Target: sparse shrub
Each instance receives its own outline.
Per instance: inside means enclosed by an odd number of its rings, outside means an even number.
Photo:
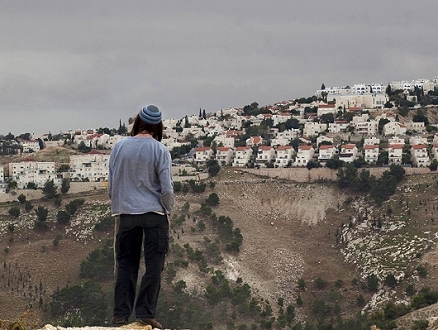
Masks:
[[[24,194],[20,194],[17,198],[21,205],[22,204],[26,201],[26,196]]]
[[[385,279],[385,285],[386,285],[392,288],[396,286],[397,285],[397,281],[394,276],[393,274],[388,274]]]
[[[423,265],[418,265],[416,268],[417,271],[419,276],[423,278],[425,278],[427,276],[428,272],[425,266]]]
[[[305,290],[306,284],[304,278],[300,277],[302,278],[299,278],[297,282],[298,286],[299,289],[301,290]]]
[[[48,179],[45,183],[42,189],[42,191],[44,195],[47,199],[52,199],[57,196],[57,187],[56,187],[53,179],[51,180]]]
[[[63,225],[65,225],[69,223],[71,218],[70,214],[65,210],[59,210],[57,214],[57,222]]]
[[[363,294],[359,294],[356,298],[356,305],[361,308],[365,306],[366,302],[364,297]]]
[[[173,184],[173,188],[175,193],[178,192],[180,192],[182,189],[182,183],[179,181],[175,181]]]
[[[13,233],[15,229],[15,225],[13,224],[8,224],[7,228],[9,232]]]
[[[415,320],[413,326],[412,330],[427,330],[429,326],[429,321],[426,319],[423,319],[419,320]]]
[[[206,203],[210,206],[215,206],[219,204],[219,198],[217,194],[215,193],[211,193],[207,199],[206,198]]]
[[[43,206],[39,205],[37,209],[35,210],[37,217],[39,221],[46,221],[49,210]]]
[[[406,287],[405,292],[409,297],[412,297],[415,293],[415,289],[413,285],[412,284],[408,284]]]
[[[29,212],[33,207],[33,206],[29,201],[25,201],[24,206],[26,211]]]
[[[48,225],[46,221],[42,221],[38,220],[34,222],[35,228],[37,230],[46,230],[48,227]]]
[[[12,216],[16,218],[18,218],[20,214],[20,208],[16,206],[11,207],[8,211],[8,213]]]
[[[377,275],[373,274],[367,276],[367,289],[372,292],[376,292],[378,291],[379,281]]]
[[[67,178],[63,178],[61,183],[61,187],[60,189],[62,194],[66,194],[69,191],[70,187],[70,180]]]
[[[326,288],[328,283],[320,277],[317,277],[314,282],[317,289],[322,289]]]

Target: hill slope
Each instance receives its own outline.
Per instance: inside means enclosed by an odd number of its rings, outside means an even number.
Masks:
[[[177,193],[174,215],[182,214],[188,202],[193,219],[173,229],[172,239],[180,245],[189,244],[195,248],[203,246],[205,237],[215,237],[210,225],[204,230],[193,229],[195,222],[201,217],[195,213],[211,192],[217,193],[221,202],[212,209],[216,214],[230,217],[243,236],[243,243],[238,254],[222,251],[223,261],[216,266],[231,280],[241,279],[250,285],[254,295],[271,302],[274,312],[278,311],[277,299],[282,297],[286,303],[296,306],[296,320],[304,320],[314,312],[312,303],[318,298],[340,308],[343,317],[351,317],[363,308],[357,304],[358,295],[362,295],[366,302],[373,301],[364,308],[375,309],[391,299],[400,302],[408,299],[404,292],[407,283],[419,288],[426,286],[437,289],[434,279],[438,274],[435,244],[438,221],[434,221],[438,206],[436,195],[436,174],[407,177],[399,187],[397,194],[380,207],[371,205],[364,197],[347,195],[332,184],[303,184],[285,180],[269,179],[231,169],[224,169],[217,177],[210,180],[215,182],[214,188],[208,188],[203,194]],[[77,221],[66,227],[56,224],[56,211],[50,201],[32,200],[33,205],[41,203],[52,209],[48,221],[54,223],[53,228],[45,232],[37,232],[32,226],[34,216],[32,212],[20,216],[20,220],[14,220],[7,213],[12,203],[1,203],[0,208],[0,243],[3,255],[3,266],[0,277],[0,301],[1,319],[14,319],[30,306],[37,307],[41,296],[44,302],[57,287],[80,283],[79,263],[106,238],[112,238],[113,231],[99,232],[89,230],[109,209],[105,190],[96,189],[89,192]],[[207,276],[192,267],[178,271],[175,281],[185,280],[187,293],[201,296],[208,281]],[[403,271],[404,275],[396,289],[381,285],[378,293],[365,289],[366,276],[374,271],[381,275]],[[415,255],[404,253],[403,243],[393,239],[399,236],[416,238]],[[382,255],[378,263],[370,266],[359,251],[373,251],[375,256]],[[392,250],[407,255],[398,263],[389,262],[388,255],[379,252]],[[424,278],[418,276],[414,265],[425,265],[429,274]],[[64,205],[71,199],[80,197],[81,195],[64,195]],[[371,222],[381,218],[384,224],[378,229]],[[379,246],[376,242],[395,242],[390,246]],[[300,279],[304,280],[305,288],[298,289],[297,284]],[[304,301],[302,305],[295,304],[298,296]],[[372,245],[358,245],[364,240]],[[59,245],[53,243],[60,236]],[[11,223],[16,228],[9,230]],[[171,251],[169,261],[174,258]],[[394,223],[404,223],[397,227]]]

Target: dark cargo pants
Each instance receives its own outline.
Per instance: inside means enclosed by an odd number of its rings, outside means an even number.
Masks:
[[[136,318],[155,318],[158,297],[161,284],[161,274],[164,267],[165,257],[168,252],[169,246],[169,223],[166,215],[162,215],[155,213],[144,213],[146,214],[132,215],[121,214],[120,217],[116,235],[115,249],[116,255],[116,279],[114,297],[114,316],[119,317],[129,317],[134,309]],[[135,300],[137,283],[142,247],[142,243],[144,247],[144,259],[146,271],[141,280],[136,302]]]

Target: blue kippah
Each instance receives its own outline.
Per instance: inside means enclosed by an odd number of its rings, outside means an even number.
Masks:
[[[162,120],[162,114],[158,107],[154,105],[147,105],[149,106],[143,108],[139,113],[139,115],[140,119],[146,123],[151,124],[159,124]]]

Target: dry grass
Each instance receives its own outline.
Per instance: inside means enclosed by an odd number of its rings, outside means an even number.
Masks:
[[[323,297],[333,304],[335,300],[349,316],[360,309],[355,306],[355,300],[361,288],[352,284],[352,280],[359,277],[354,265],[345,263],[339,249],[335,247],[335,232],[341,223],[346,223],[354,211],[343,205],[346,196],[330,184],[300,184],[284,180],[266,179],[237,171],[225,169],[214,180],[216,184],[212,191],[209,187],[203,195],[177,194],[174,214],[181,214],[184,203],[189,202],[191,214],[197,210],[211,192],[217,192],[221,203],[212,210],[218,215],[229,216],[241,231],[244,239],[239,255],[225,255],[224,263],[220,266],[230,279],[242,278],[260,298],[269,299],[274,308],[279,297],[284,298],[286,304],[295,304],[296,295],[301,295],[307,307],[296,310],[299,318],[308,312],[309,304],[316,296]],[[99,240],[112,237],[112,232],[102,234],[86,244],[78,242],[65,233],[64,227],[56,226],[44,233],[31,230],[11,233],[0,236],[0,252],[7,267],[31,273],[31,287],[39,286],[40,280],[45,290],[45,298],[58,287],[63,287],[68,283],[72,285],[80,282],[79,271],[80,262],[85,259],[88,253],[100,245]],[[14,319],[28,308],[29,300],[7,286],[7,270],[0,263],[0,318]],[[182,246],[187,242],[194,248],[203,246],[204,236],[208,237],[214,233],[208,225],[204,232],[192,232],[190,227],[195,227],[194,222],[187,220],[179,230],[171,233],[176,243]],[[202,282],[208,281],[208,276],[201,275],[195,266],[179,273],[177,278],[185,281],[190,292],[202,292]],[[435,248],[421,258],[429,264],[430,276],[417,286],[425,284],[436,289],[434,279],[438,274],[438,257]],[[413,206],[421,200],[432,199],[436,196],[436,187],[432,185],[426,189],[420,189],[403,198],[410,198]],[[106,191],[97,189],[86,193],[71,194],[69,198],[85,197],[87,202],[107,200]],[[319,277],[328,282],[326,290],[318,290],[312,282]],[[414,217],[420,222],[422,218],[430,218],[431,206],[428,214],[412,208]],[[305,278],[307,289],[301,292],[297,290],[297,279]],[[53,247],[53,241],[58,235],[62,236],[58,247]],[[339,291],[334,285],[337,280],[342,281],[343,287]],[[422,180],[429,182],[436,179],[425,176]],[[3,204],[2,214],[7,212],[8,204]],[[409,184],[416,186],[418,177]],[[3,252],[6,246],[10,246],[9,253]],[[438,220],[432,230],[438,230]],[[15,237],[13,243],[8,242],[11,236]],[[338,205],[346,210],[340,213]],[[364,293],[365,298],[370,298],[370,294]],[[333,295],[334,290],[342,294]]]

